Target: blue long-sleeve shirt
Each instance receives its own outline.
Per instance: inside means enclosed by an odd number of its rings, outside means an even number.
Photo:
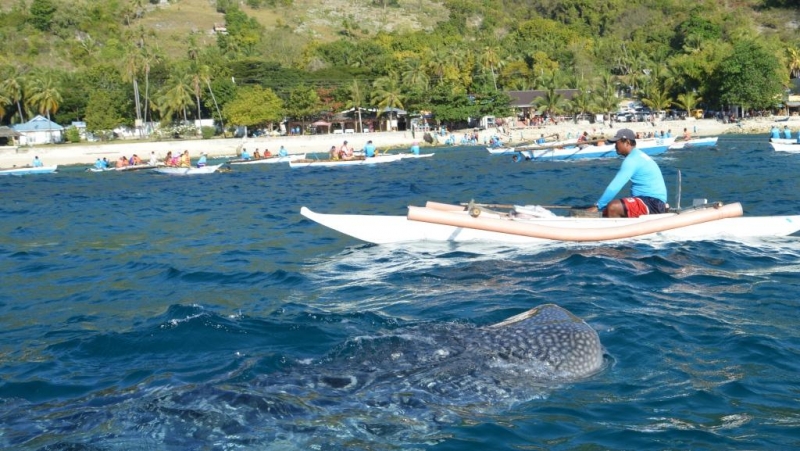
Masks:
[[[667,191],[663,176],[657,164],[646,154],[635,147],[625,158],[619,170],[600,198],[597,203],[598,209],[602,210],[610,203],[628,181],[631,181],[631,196],[636,197],[644,196],[656,198],[667,203]]]

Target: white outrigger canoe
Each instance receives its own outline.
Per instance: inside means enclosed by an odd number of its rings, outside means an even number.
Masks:
[[[155,169],[161,165],[139,164],[141,165],[132,165],[121,167],[111,167],[103,168],[91,167],[86,170],[88,172],[125,172],[145,170]]]
[[[304,160],[307,156],[304,154],[294,154],[296,155],[278,156],[274,156],[265,158],[253,159],[237,159],[229,160],[228,163],[234,165],[246,165],[265,164],[288,163],[294,161]]]
[[[669,146],[669,150],[676,150],[693,148],[704,147],[711,147],[716,146],[719,136],[712,137],[694,138],[684,141],[679,141],[675,142]]]
[[[565,160],[586,159],[611,158],[617,156],[614,144],[586,145],[579,144],[573,146],[560,148],[532,149],[519,150],[519,152],[526,160]],[[673,137],[669,138],[654,138],[636,139],[638,149],[651,156],[655,156],[665,153],[674,142],[676,138]]]
[[[558,242],[598,242],[631,238],[679,240],[710,240],[732,238],[787,236],[800,232],[800,215],[784,216],[742,217],[742,206],[738,203],[724,205],[714,204],[677,213],[646,215],[639,218],[592,218],[556,216],[540,218],[530,218],[488,211],[475,215],[475,210],[467,211],[467,207],[428,202],[425,207],[409,207],[408,216],[321,214],[302,206],[300,214],[319,224],[365,242],[379,244],[418,242],[483,242],[540,244]]]
[[[770,144],[775,151],[788,152],[800,152],[800,143],[797,143],[796,140],[794,142],[786,143],[782,143],[770,142]]]
[[[158,167],[152,170],[162,174],[173,175],[178,175],[182,176],[189,175],[211,174],[219,170],[222,164],[217,165],[199,167]]]
[[[486,150],[493,155],[512,155],[522,150],[542,149],[572,146],[577,145],[577,138],[573,138],[565,140],[546,142],[540,145],[535,143],[522,144],[515,147],[507,147],[503,146],[497,147],[487,147]]]
[[[781,144],[793,144],[797,142],[797,139],[793,138],[770,138],[769,141],[770,143]]]
[[[0,169],[0,175],[12,175],[19,176],[24,175],[41,174],[45,174],[56,173],[58,165],[52,166],[28,167],[13,168],[7,169]]]
[[[327,159],[321,160],[314,160],[308,159],[295,161],[291,161],[289,164],[291,168],[317,167],[339,167],[354,166],[378,164],[399,161],[406,156],[402,154],[393,154],[389,155],[380,155],[368,158],[362,157],[356,157],[350,160],[331,160]]]

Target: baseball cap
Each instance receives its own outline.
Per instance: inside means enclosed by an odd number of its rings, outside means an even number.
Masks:
[[[635,140],[636,136],[634,132],[630,129],[625,128],[618,130],[614,137],[607,139],[608,142],[615,142],[621,139],[631,140]]]

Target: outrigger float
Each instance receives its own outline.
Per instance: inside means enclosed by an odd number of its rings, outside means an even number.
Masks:
[[[634,238],[676,240],[709,240],[735,238],[786,236],[800,234],[800,215],[778,216],[744,217],[741,203],[726,204],[716,203],[699,205],[680,211],[629,218],[573,217],[557,216],[543,208],[514,206],[508,213],[491,210],[479,204],[455,205],[428,202],[425,207],[410,206],[407,216],[320,214],[302,206],[301,215],[323,226],[368,243],[381,244],[416,242],[484,242],[542,244],[550,242],[600,242]],[[547,213],[537,218],[543,209]]]

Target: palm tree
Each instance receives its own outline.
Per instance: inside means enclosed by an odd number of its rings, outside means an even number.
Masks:
[[[6,106],[13,104],[13,102],[10,98],[5,92],[0,85],[0,120],[5,116],[6,112]]]
[[[361,110],[364,104],[364,94],[359,84],[358,80],[354,79],[352,84],[349,90],[350,98],[346,103],[346,107],[350,108],[354,108],[357,112],[359,124],[359,133],[363,132],[363,127],[361,114]]]
[[[425,70],[425,67],[421,60],[415,58],[405,60],[401,77],[403,82],[406,86],[424,89],[428,89],[430,82],[430,78]]]
[[[4,79],[0,86],[11,101],[11,102],[16,104],[20,123],[24,122],[25,120],[21,107],[24,99],[24,88],[26,81],[26,77],[20,69],[16,67],[11,67],[3,75]]]
[[[393,113],[395,108],[403,108],[404,95],[402,93],[399,78],[396,73],[393,72],[388,75],[377,79],[373,84],[374,90],[372,94],[372,98],[380,110],[379,115],[387,111]],[[387,130],[390,128],[387,125]],[[394,118],[393,114],[392,119]]]
[[[788,58],[788,64],[791,77],[796,78],[800,77],[800,49],[796,48],[787,48]]]
[[[675,106],[684,110],[687,112],[687,117],[691,117],[691,113],[695,108],[697,104],[703,100],[702,98],[692,91],[693,92],[689,92],[678,94],[676,101],[674,102]]]
[[[191,78],[183,74],[172,74],[164,88],[157,102],[157,107],[163,119],[168,121],[172,119],[175,114],[182,112],[184,121],[188,120],[186,109],[195,105],[192,96]]]
[[[31,79],[27,89],[29,96],[27,100],[28,106],[34,109],[43,115],[47,115],[48,121],[51,119],[51,113],[57,112],[62,100],[58,84],[50,74],[43,74],[42,76]],[[52,135],[49,140],[52,141]]]
[[[142,112],[140,97],[140,93],[138,83],[138,78],[140,66],[142,63],[142,58],[138,47],[132,45],[127,48],[126,55],[122,65],[122,73],[123,81],[132,83],[134,94],[134,99],[136,119],[136,126],[141,136],[142,130]]]
[[[600,110],[610,118],[612,113],[618,108],[619,102],[619,98],[617,94],[616,80],[611,74],[603,74],[597,84],[597,89],[594,94],[595,103]]]
[[[495,70],[496,67],[500,67],[502,61],[495,47],[491,46],[486,46],[481,54],[479,58],[480,63],[484,69],[488,68],[491,72],[495,90],[497,90],[497,82]]]

